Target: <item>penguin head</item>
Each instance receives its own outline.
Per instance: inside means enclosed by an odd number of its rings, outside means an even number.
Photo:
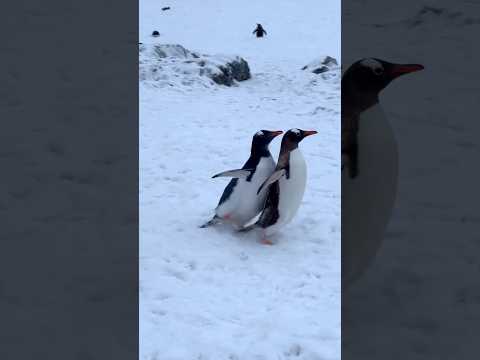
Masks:
[[[393,80],[402,75],[422,70],[424,67],[418,64],[398,64],[387,62],[387,61],[375,58],[366,58],[358,61],[352,65],[347,69],[342,78],[342,88],[346,82],[350,82],[354,84],[357,89],[377,94],[387,86]]]
[[[256,149],[267,148],[271,141],[277,136],[283,133],[283,131],[282,131],[281,131],[259,130],[258,132],[254,134],[252,142],[252,149]]]
[[[317,134],[317,131],[311,130],[304,130],[296,128],[295,128],[288,130],[283,137],[282,142],[282,147],[286,149],[286,150],[291,149],[293,149],[297,147],[299,142],[300,142],[306,137],[312,135]]]

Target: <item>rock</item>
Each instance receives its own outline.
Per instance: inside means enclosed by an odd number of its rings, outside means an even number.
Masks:
[[[154,44],[153,47],[153,55],[158,59],[168,58],[181,59],[197,58],[199,56],[189,51],[180,45],[166,44]]]
[[[242,81],[247,80],[251,77],[249,67],[247,62],[242,58],[238,56],[228,61],[223,65],[218,65],[218,69],[220,70],[220,73],[214,74],[212,76],[212,80],[218,84],[222,85],[231,86],[234,82],[234,80],[238,81]]]
[[[231,86],[238,82],[250,79],[251,76],[249,66],[246,60],[238,56],[208,55],[192,52],[177,44],[140,44],[139,49],[140,55],[139,59],[140,67],[139,72],[141,81],[152,81],[156,82],[156,86],[174,86],[175,82],[178,86],[200,84],[204,86],[208,86],[215,84]]]
[[[319,74],[338,68],[338,63],[336,59],[332,57],[328,56],[325,56],[320,58],[313,61],[302,68],[302,70],[308,70],[313,73],[318,74]]]
[[[163,11],[170,10],[170,7],[163,7],[161,10]]]
[[[152,32],[152,36],[157,37],[160,35],[158,31],[156,31],[156,30]]]

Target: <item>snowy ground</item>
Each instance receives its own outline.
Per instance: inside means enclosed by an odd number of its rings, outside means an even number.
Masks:
[[[156,88],[140,83],[140,352],[142,360],[299,359],[340,359],[340,86],[338,76],[325,80],[319,75],[303,72],[300,68],[321,55],[331,55],[340,62],[340,1],[329,0],[320,6],[315,0],[303,1],[301,7],[290,1],[269,1],[246,3],[214,1],[164,1],[142,0],[140,4],[140,42],[178,43],[193,51],[239,55],[249,62],[253,78],[231,88],[221,86]],[[209,178],[216,172],[240,167],[247,158],[252,135],[259,129],[286,130],[293,127],[318,130],[319,134],[306,139],[301,145],[308,167],[308,182],[303,204],[294,220],[280,232],[275,246],[260,245],[254,233],[236,235],[227,227],[199,229],[198,225],[209,218],[228,180]],[[265,39],[257,39],[250,35],[257,22],[262,22],[268,33]],[[270,148],[275,158],[278,153],[280,140],[275,140]],[[163,34],[155,40],[149,36],[153,29]],[[161,12],[162,6],[171,6],[171,11]]]

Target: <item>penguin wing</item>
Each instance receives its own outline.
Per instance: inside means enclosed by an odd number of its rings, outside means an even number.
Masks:
[[[280,178],[286,174],[286,170],[284,169],[282,169],[275,171],[271,176],[264,181],[264,182],[259,188],[257,192],[258,195],[262,189],[269,186],[280,179]]]
[[[231,170],[222,172],[214,175],[212,178],[223,177],[242,178],[246,178],[255,170],[253,169],[234,169],[236,170]]]

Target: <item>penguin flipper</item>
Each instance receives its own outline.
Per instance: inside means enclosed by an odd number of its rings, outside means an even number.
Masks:
[[[280,178],[286,174],[286,170],[285,169],[281,169],[276,171],[268,178],[264,182],[259,188],[257,192],[258,195],[262,189],[267,187],[269,186],[280,179]]]
[[[253,169],[234,169],[236,170],[231,170],[222,172],[214,175],[212,178],[223,177],[242,178],[246,178],[255,170]]]
[[[251,224],[253,225],[245,226],[237,230],[237,232],[243,232],[241,233],[251,231],[252,229],[256,228],[256,224]]]
[[[260,218],[262,214],[262,212],[260,212],[244,224],[239,231],[240,232],[244,232],[249,231],[256,227],[256,224],[257,222]]]

